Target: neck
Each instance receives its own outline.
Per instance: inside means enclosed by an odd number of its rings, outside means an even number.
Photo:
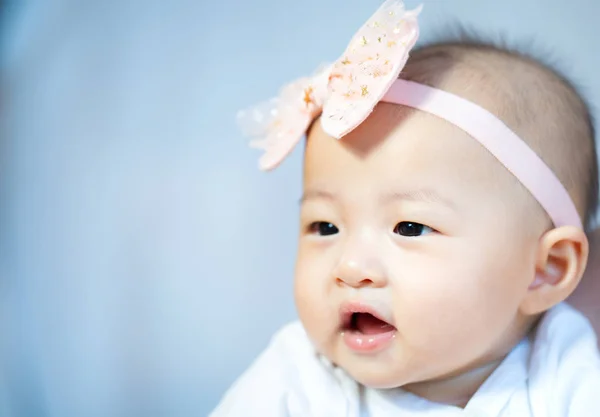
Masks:
[[[451,405],[464,408],[482,385],[498,367],[511,350],[536,327],[540,316],[525,318],[515,325],[516,331],[509,332],[514,336],[505,338],[506,342],[477,363],[462,369],[453,374],[430,380],[408,384],[401,388],[418,396],[434,402]]]
[[[483,383],[499,366],[503,358],[490,362],[482,366],[469,370],[458,375],[435,380],[415,383],[404,386],[403,389],[416,395],[434,402],[451,405],[464,408]]]

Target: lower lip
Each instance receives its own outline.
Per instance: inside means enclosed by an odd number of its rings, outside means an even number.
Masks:
[[[387,332],[375,334],[365,334],[354,331],[344,331],[342,334],[345,344],[352,350],[359,353],[371,353],[380,351],[386,348],[393,340],[396,334],[396,329]]]

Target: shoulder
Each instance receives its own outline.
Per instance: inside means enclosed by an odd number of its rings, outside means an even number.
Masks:
[[[533,346],[533,356],[539,356],[546,364],[550,360],[552,365],[561,370],[566,370],[586,364],[598,363],[600,359],[596,335],[587,318],[574,308],[565,303],[561,303],[546,313],[540,322],[536,331]]]
[[[540,415],[557,416],[588,416],[591,409],[600,412],[600,356],[597,345],[596,335],[589,322],[582,314],[567,304],[560,304],[548,312],[541,321],[535,335],[530,359],[529,380],[533,406],[544,409]]]
[[[293,353],[301,355],[301,357],[313,357],[315,352],[314,346],[310,341],[306,332],[300,321],[294,321],[283,326],[272,338],[270,342],[269,348],[281,352],[285,352],[286,354]],[[287,355],[286,358],[290,359]]]
[[[340,394],[338,384],[334,374],[324,361],[320,357],[314,348],[300,322],[293,322],[282,327],[272,338],[268,346],[226,392],[221,401],[210,417],[254,417],[266,417],[312,415],[312,410],[320,408],[320,404],[313,404],[325,395],[332,401]]]

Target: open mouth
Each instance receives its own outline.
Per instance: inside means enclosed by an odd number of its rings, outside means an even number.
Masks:
[[[344,306],[341,311],[341,331],[344,342],[350,349],[358,353],[371,353],[382,350],[389,345],[397,333],[397,329],[392,324],[388,322],[376,311],[370,307],[363,304],[350,304]]]
[[[343,326],[343,330],[347,331],[360,333],[366,335],[375,335],[391,331],[396,330],[394,326],[374,316],[373,314],[364,312],[356,312],[351,314],[346,318],[346,322]]]

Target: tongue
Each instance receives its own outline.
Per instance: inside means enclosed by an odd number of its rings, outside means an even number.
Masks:
[[[388,332],[393,330],[394,328],[392,325],[376,318],[373,315],[365,313],[360,313],[356,315],[355,324],[358,332],[369,335],[372,334],[379,334]]]

